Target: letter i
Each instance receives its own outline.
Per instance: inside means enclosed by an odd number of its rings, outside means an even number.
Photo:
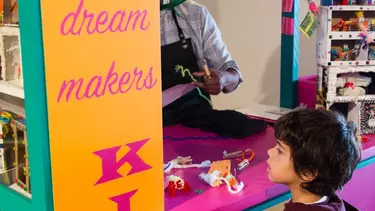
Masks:
[[[138,190],[134,190],[114,197],[111,197],[110,200],[115,201],[113,202],[117,203],[117,211],[131,211],[130,200],[132,197]]]

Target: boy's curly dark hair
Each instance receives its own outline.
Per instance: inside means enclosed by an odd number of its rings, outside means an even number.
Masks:
[[[301,187],[314,194],[322,196],[330,196],[334,194],[336,190],[341,190],[344,185],[350,180],[355,169],[361,158],[361,147],[356,134],[357,130],[353,122],[347,122],[341,114],[331,111],[311,109],[301,109],[289,113],[279,118],[275,125],[275,137],[291,148],[291,158],[294,164],[294,170],[299,176],[304,175],[312,175],[317,176],[310,182],[301,183]]]

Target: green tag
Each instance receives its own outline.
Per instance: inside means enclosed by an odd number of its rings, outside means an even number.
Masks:
[[[309,39],[310,38],[316,29],[318,25],[318,22],[314,14],[313,14],[309,11],[300,25],[300,27],[299,27],[302,33],[306,35]]]

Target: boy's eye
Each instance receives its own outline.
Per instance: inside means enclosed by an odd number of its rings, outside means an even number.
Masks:
[[[277,152],[280,154],[282,154],[282,151],[280,149],[276,148]]]

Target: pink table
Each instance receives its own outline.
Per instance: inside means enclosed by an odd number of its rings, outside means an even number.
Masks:
[[[352,179],[344,188],[342,193],[338,194],[347,201],[363,211],[373,211],[375,206],[374,196],[375,182],[373,176],[375,173],[375,163],[359,169],[354,172]]]
[[[199,179],[198,175],[202,172],[207,172],[208,169],[196,169],[174,170],[173,174],[182,177],[191,185],[194,190],[201,189],[204,193],[198,194],[194,192],[188,193],[179,192],[175,197],[170,197],[165,194],[165,204],[166,210],[177,211],[205,211],[210,210],[221,211],[237,211],[252,207],[273,199],[289,192],[285,186],[272,183],[268,179],[266,170],[267,168],[266,160],[268,159],[267,150],[275,145],[275,139],[273,133],[273,129],[270,127],[263,132],[243,140],[227,139],[223,139],[214,134],[203,132],[197,129],[187,128],[180,126],[164,127],[164,159],[165,163],[179,156],[192,156],[194,163],[199,163],[205,160],[215,161],[216,160],[222,160],[223,152],[225,150],[229,152],[250,148],[256,152],[255,157],[248,168],[243,171],[237,173],[237,178],[245,183],[245,188],[240,194],[234,195],[228,193],[225,187],[216,188],[212,188]],[[364,146],[369,149],[364,152],[364,159],[375,156],[375,141],[373,136],[373,140]],[[236,166],[236,162],[232,160],[232,167]],[[185,139],[183,140],[171,140],[173,139]]]

